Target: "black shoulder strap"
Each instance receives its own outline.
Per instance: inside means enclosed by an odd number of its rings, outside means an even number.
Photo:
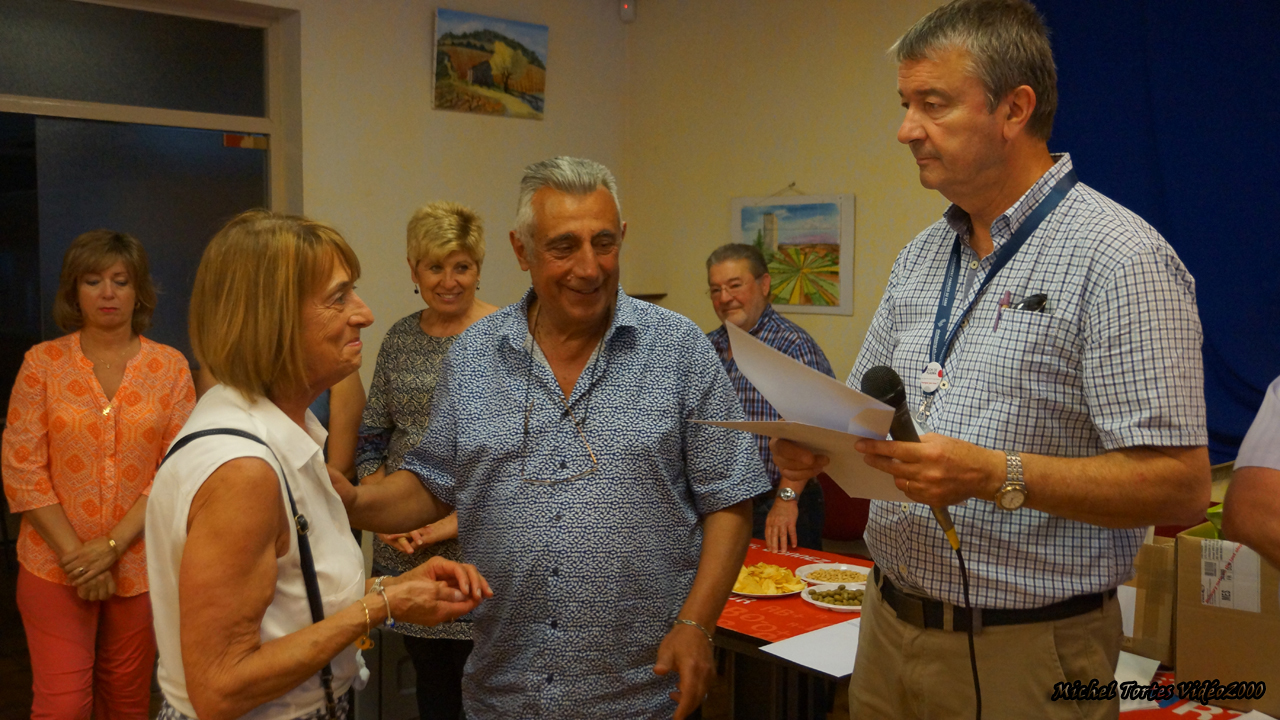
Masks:
[[[308,539],[309,523],[306,517],[299,512],[286,476],[283,473],[283,465],[270,446],[259,437],[249,432],[233,428],[211,428],[190,433],[173,443],[160,463],[160,467],[176,453],[195,440],[214,435],[231,435],[255,442],[267,448],[281,469],[281,475],[286,491],[297,534],[301,568],[312,618],[314,623],[324,620],[324,611],[313,556]],[[333,673],[330,663],[321,668],[321,678],[325,693],[329,719],[334,720],[336,716],[336,704],[332,686]]]

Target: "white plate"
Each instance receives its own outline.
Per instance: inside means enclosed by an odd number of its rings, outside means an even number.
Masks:
[[[754,594],[736,591],[733,591],[733,594],[744,597],[760,599],[771,599],[791,596],[802,592],[802,590],[797,590],[795,591],[772,594]]]
[[[811,598],[810,594],[814,592],[820,592],[838,589],[839,585],[844,585],[847,590],[852,590],[861,589],[865,591],[865,582],[857,583],[835,583],[815,585],[805,589],[802,593],[802,598],[807,602],[821,608],[836,612],[852,613],[861,611],[862,606],[838,606],[820,602]]]
[[[847,570],[870,576],[870,568],[858,565],[834,563],[823,563],[821,564],[812,564],[803,566],[794,571],[795,575],[801,579],[812,585],[823,584],[827,584],[827,581],[809,580],[808,575],[812,572],[825,569],[834,570]],[[852,581],[855,582],[866,582],[865,581]]]

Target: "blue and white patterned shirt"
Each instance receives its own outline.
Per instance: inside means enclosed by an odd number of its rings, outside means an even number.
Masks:
[[[800,326],[776,312],[771,305],[767,305],[756,324],[748,333],[771,347],[814,369],[834,378],[834,373],[826,356],[814,339]],[[782,418],[739,369],[731,355],[731,349],[727,331],[723,325],[707,334],[719,357],[741,402],[747,419],[753,421],[775,421]],[[780,480],[780,471],[773,462],[768,437],[756,435],[756,442],[764,465],[773,486],[777,486]]]
[[[455,342],[436,390],[426,436],[404,462],[438,498],[457,507],[463,556],[491,582],[495,595],[472,613],[474,645],[463,680],[465,710],[470,718],[670,718],[676,706],[667,694],[676,689],[676,675],[653,675],[658,646],[687,597],[697,571],[702,540],[701,518],[767,491],[768,483],[749,434],[688,422],[694,419],[742,419],[740,404],[708,341],[695,325],[682,316],[619,293],[612,323],[595,358],[586,365],[567,402],[599,463],[596,472],[562,484],[536,485],[521,479],[562,480],[590,468],[592,462],[580,434],[564,411],[563,395],[549,367],[534,359],[528,348],[527,309],[533,295],[475,323]]]
[[[934,431],[988,448],[1078,459],[1135,446],[1201,446],[1207,443],[1200,327],[1193,278],[1165,240],[1141,218],[1082,183],[1076,185],[987,288],[965,320],[959,318],[990,269],[995,253],[981,259],[964,242],[961,255],[971,277],[958,291],[951,323],[963,322],[944,366],[949,388],[938,390],[927,420]],[[950,510],[965,553],[975,607],[1026,609],[1115,587],[1129,578],[1144,529],[1111,530],[1027,509],[1005,513],[988,500],[972,499]],[[903,377],[913,412],[924,397],[918,379],[928,362],[931,333],[948,260],[956,234],[968,240],[969,216],[953,205],[941,220],[920,234],[900,253],[847,384],[857,388],[865,371],[876,365],[890,365]],[[956,559],[926,505],[874,501],[865,535],[874,559],[897,584],[958,605],[964,602]],[[997,251],[1072,165],[1066,154],[991,226]],[[1045,312],[1005,310],[996,329],[997,304],[1005,290],[1016,301],[1039,292],[1049,296]],[[1034,478],[1028,478],[1028,493],[1035,494]]]

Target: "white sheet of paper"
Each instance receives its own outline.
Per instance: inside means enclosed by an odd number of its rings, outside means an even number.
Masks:
[[[1256,710],[1254,710],[1239,716],[1235,720],[1276,720],[1271,716]]]
[[[891,476],[867,466],[853,444],[860,437],[882,439],[887,436],[893,412],[888,406],[770,347],[731,323],[726,323],[734,358],[739,369],[785,420],[772,422],[709,422],[715,425],[743,430],[770,437],[789,440],[832,459],[825,471],[851,497],[903,502],[909,500],[894,486]]]
[[[912,502],[894,484],[892,476],[865,464],[863,457],[853,446],[860,436],[805,424],[783,421],[695,421],[705,424],[740,430],[793,441],[815,452],[828,456],[832,461],[824,470],[850,497],[865,498],[895,502]]]
[[[841,679],[852,673],[857,649],[860,627],[860,617],[855,619],[802,634],[777,643],[763,646],[762,650],[793,662]]]
[[[1126,637],[1132,637],[1134,622],[1136,611],[1136,596],[1137,588],[1132,586],[1122,585],[1117,587],[1117,595],[1122,615],[1123,632]]]
[[[1128,681],[1133,681],[1140,685],[1150,685],[1159,667],[1159,661],[1121,651],[1115,675],[1118,685]]]
[[[1135,682],[1142,687],[1151,684],[1160,662],[1122,651],[1120,655],[1115,674],[1117,686],[1129,681]],[[1133,710],[1154,709],[1159,707],[1155,701],[1140,699],[1122,699],[1120,701],[1120,709],[1122,713]]]
[[[772,348],[731,323],[724,323],[729,336],[734,359],[739,369],[783,418],[790,421],[871,437],[885,438],[894,412],[888,406]]]

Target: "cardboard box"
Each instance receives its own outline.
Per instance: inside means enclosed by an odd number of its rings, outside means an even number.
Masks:
[[[1152,543],[1141,545],[1135,563],[1135,577],[1124,585],[1134,588],[1135,597],[1132,635],[1124,637],[1122,650],[1158,661],[1171,668],[1175,663],[1176,634],[1175,630],[1177,577],[1176,542],[1174,538],[1154,537]]]
[[[1204,523],[1179,534],[1177,541],[1177,560],[1178,564],[1176,682],[1217,680],[1221,684],[1244,681],[1261,681],[1267,683],[1267,691],[1259,700],[1217,699],[1209,704],[1239,710],[1257,710],[1272,715],[1280,715],[1280,572],[1247,547],[1217,539],[1211,523]]]

